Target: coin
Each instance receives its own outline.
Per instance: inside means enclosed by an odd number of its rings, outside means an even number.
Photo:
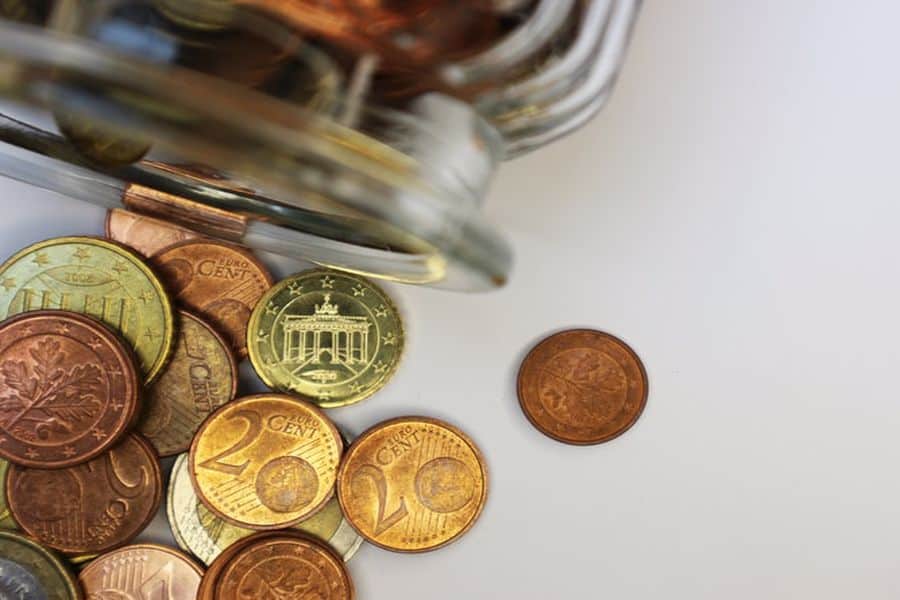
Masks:
[[[0,324],[0,456],[17,464],[40,468],[59,468],[85,462],[102,453],[118,440],[133,421],[138,409],[140,386],[131,351],[115,334],[101,323],[83,315],[66,311],[35,311],[16,316]]]
[[[385,549],[403,552],[422,552],[436,549],[454,541],[473,526],[485,505],[487,490],[487,473],[482,455],[473,442],[457,428],[438,420],[424,417],[404,417],[383,422],[363,433],[348,449],[338,474],[337,493],[346,518],[365,539]]]
[[[322,407],[342,406],[360,401],[383,387],[396,370],[403,350],[404,338],[403,326],[397,310],[385,291],[360,276],[315,268],[290,277],[277,284],[259,301],[248,324],[248,344],[250,360],[259,377],[269,386],[282,391],[293,391],[312,399]]]
[[[252,538],[252,542],[243,546],[222,566],[215,573],[215,577],[208,589],[217,600],[234,600],[245,598],[318,598],[332,600],[352,600],[355,595],[352,581],[343,562],[328,547],[313,539],[286,532],[277,532]]]
[[[21,535],[7,531],[0,531],[0,598],[12,600],[79,600],[83,598],[81,590],[72,574],[58,557],[35,542]]]
[[[577,445],[597,444],[608,441],[624,433],[638,420],[645,406],[648,394],[647,374],[639,357],[627,344],[612,335],[588,329],[575,329],[554,334],[537,344],[526,357],[521,366],[518,377],[518,397],[523,411],[531,423],[544,434],[561,442]]]
[[[204,419],[216,409],[235,397],[238,378],[237,366],[228,343],[206,323],[182,309],[179,313],[179,325],[175,352],[161,375],[145,392],[144,409],[138,429],[151,443],[161,457],[170,456],[187,450],[195,433]]]
[[[335,477],[344,444],[335,426],[313,405],[291,397],[274,394],[264,394],[244,398],[228,403],[211,415],[203,424],[195,437],[190,450],[189,468],[192,482],[200,500],[219,517],[232,524],[252,529],[276,529],[294,525],[322,508],[333,495]]]
[[[137,544],[124,547],[99,557],[84,568],[80,573],[78,579],[90,599],[102,600],[131,599],[195,599],[204,572],[191,559],[179,551],[156,544]]]
[[[118,331],[134,348],[147,381],[153,380],[163,368],[172,347],[174,336],[174,320],[171,306],[160,280],[135,253],[111,241],[85,237],[63,237],[44,241],[21,250],[0,266],[0,317],[38,309],[64,309],[95,316]]]
[[[53,114],[60,131],[68,140],[83,156],[100,165],[113,167],[128,165],[138,161],[149,151],[151,144],[147,141],[124,135],[118,131],[104,126],[92,119],[63,110],[58,110]]]
[[[211,240],[189,240],[174,245],[159,252],[152,259],[171,291],[182,304],[203,317],[222,332],[240,357],[246,356],[246,328],[251,312],[259,299],[272,285],[273,280],[265,266],[247,250],[239,246]]]
[[[172,532],[180,548],[194,554],[203,563],[208,565],[224,550],[239,540],[252,535],[255,531],[233,525],[222,520],[204,506],[196,496],[188,470],[187,454],[182,454],[176,459],[171,472],[168,491],[167,514]],[[344,518],[337,500],[334,496],[320,511],[297,524],[294,528],[308,533],[325,542],[346,561],[354,555],[363,541]]]
[[[161,502],[162,484],[160,465],[151,445],[138,435],[130,434],[110,450],[87,463],[56,470],[36,469],[11,465],[7,474],[7,498],[12,515],[24,531],[45,545],[70,554],[100,553],[125,544],[143,530],[155,514]]]
[[[5,481],[8,464],[5,460],[0,459],[0,529],[17,529],[17,527],[11,516],[6,503]]]
[[[199,237],[198,233],[162,220],[121,209],[112,209],[107,212],[105,224],[105,233],[108,238],[128,246],[144,256],[148,257],[165,248],[178,242]]]

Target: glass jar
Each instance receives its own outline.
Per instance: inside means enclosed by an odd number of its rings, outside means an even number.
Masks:
[[[487,290],[503,285],[509,276],[513,254],[501,235],[481,214],[481,204],[500,162],[536,149],[582,126],[603,106],[618,72],[640,1],[636,0],[417,0],[397,9],[396,2],[293,0],[60,0],[53,2],[9,2],[0,24],[0,174],[111,208],[125,208],[251,247],[375,277],[460,290]]]

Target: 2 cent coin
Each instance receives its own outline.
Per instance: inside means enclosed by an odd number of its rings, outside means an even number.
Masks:
[[[11,465],[7,474],[7,497],[10,511],[23,530],[44,545],[69,554],[101,553],[125,544],[143,530],[157,512],[162,499],[162,477],[159,462],[152,447],[138,435],[128,434],[122,441],[107,452],[86,463],[63,469],[36,469]]]
[[[594,330],[578,329],[560,332],[543,340],[532,349],[523,362],[518,377],[518,397],[525,415],[539,431],[561,442],[578,445],[598,444],[611,440],[628,430],[639,418],[645,406],[648,394],[648,378],[640,358],[625,342],[609,334]]]
[[[403,417],[378,424],[361,435],[348,450],[339,471],[337,489],[340,503],[347,519],[365,539],[385,549],[403,552],[422,552],[436,549],[454,541],[473,526],[483,509],[487,495],[487,470],[481,453],[472,441],[458,429],[442,421],[424,417]]]
[[[131,424],[139,406],[139,382],[132,352],[112,331],[97,321],[83,315],[64,311],[36,311],[19,315],[0,324],[0,455],[13,463],[38,468],[61,468],[85,462],[99,455],[117,441]]]

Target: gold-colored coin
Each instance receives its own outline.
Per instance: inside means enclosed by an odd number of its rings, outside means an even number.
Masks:
[[[85,237],[61,237],[37,243],[18,252],[0,266],[0,316],[4,317],[32,310],[47,309],[63,309],[90,315],[101,320],[119,332],[135,349],[143,373],[147,381],[155,379],[167,361],[174,339],[174,319],[170,302],[159,279],[135,253],[107,240]]]
[[[79,600],[83,598],[82,592],[71,572],[56,555],[42,546],[26,537],[10,531],[0,531],[0,599],[53,600]]]
[[[188,454],[182,454],[176,460],[172,469],[168,491],[167,511],[170,527],[179,547],[195,555],[205,564],[209,565],[226,548],[256,532],[227,523],[209,510],[198,498],[193,488],[188,469]],[[362,539],[344,518],[336,498],[332,497],[321,510],[293,527],[298,530],[308,533],[327,543],[346,561],[354,555],[362,543]]]
[[[404,333],[400,316],[392,301],[378,286],[359,276],[329,270],[315,269],[292,276],[275,285],[257,304],[250,319],[247,336],[250,359],[258,375],[269,386],[282,391],[293,391],[312,399],[322,407],[344,406],[364,399],[383,387],[396,370],[404,346]]]
[[[145,390],[139,431],[146,436],[162,458],[187,451],[196,432],[205,418],[218,408],[235,397],[238,378],[237,366],[229,344],[210,325],[184,310],[180,310],[178,333],[175,351],[159,378]]]
[[[11,516],[9,509],[7,505],[5,488],[6,474],[8,466],[8,462],[0,458],[0,529],[17,529],[17,525]]]
[[[346,517],[363,537],[382,548],[402,552],[422,552],[437,549],[455,540],[473,526],[485,505],[487,490],[487,472],[481,453],[470,439],[455,427],[441,421],[424,417],[403,417],[378,424],[364,433],[352,444],[343,461],[338,476],[337,490],[340,503]]]
[[[115,130],[110,129],[92,120],[73,113],[59,111],[54,114],[58,126],[61,132],[82,155],[99,165],[110,166],[124,166],[138,161],[148,152],[151,146],[149,142],[125,135]]]
[[[190,450],[189,469],[194,488],[204,505],[228,523],[256,530],[283,528],[294,525],[322,508],[333,495],[335,478],[343,447],[342,440],[335,426],[313,405],[292,397],[275,394],[264,394],[242,398],[224,405],[205,421],[195,437]]]

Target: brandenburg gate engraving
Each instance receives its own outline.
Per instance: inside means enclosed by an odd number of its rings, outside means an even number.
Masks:
[[[284,335],[282,361],[286,363],[319,364],[326,353],[330,356],[330,362],[344,365],[354,371],[353,365],[366,365],[369,359],[369,332],[371,324],[366,316],[349,316],[341,315],[338,306],[331,302],[331,293],[325,293],[323,304],[317,304],[313,315],[289,315],[284,318],[282,326]]]

